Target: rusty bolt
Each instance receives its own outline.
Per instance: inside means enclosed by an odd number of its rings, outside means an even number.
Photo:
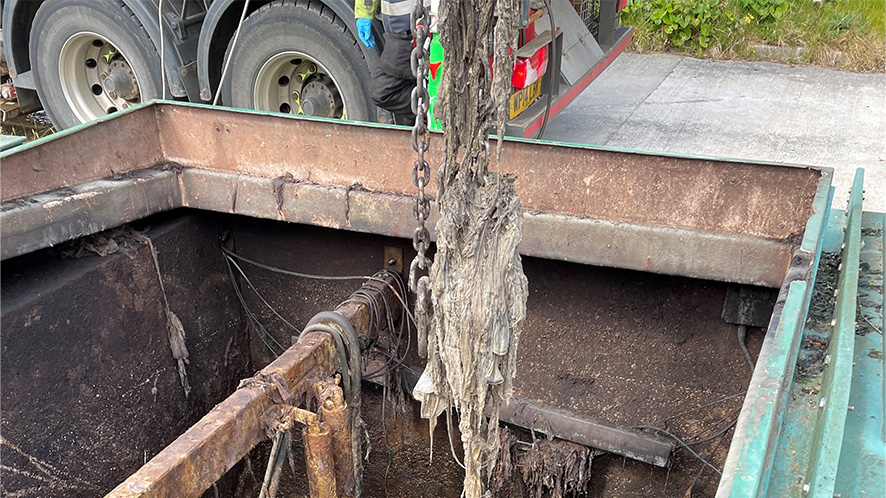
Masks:
[[[397,264],[397,262],[396,258],[393,258],[393,257],[388,260],[388,264],[389,266],[393,266]]]

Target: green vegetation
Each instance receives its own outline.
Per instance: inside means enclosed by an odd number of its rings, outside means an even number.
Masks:
[[[776,59],[827,66],[856,71],[883,71],[886,66],[886,3],[882,0],[832,0],[820,5],[810,0],[632,0],[622,13],[622,23],[635,27],[634,51],[681,51],[712,58],[733,58]],[[784,52],[789,56],[770,51],[757,53],[756,47],[762,45],[793,48]]]

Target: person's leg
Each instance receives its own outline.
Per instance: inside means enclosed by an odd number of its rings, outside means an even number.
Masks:
[[[415,120],[415,116],[412,112],[411,105],[411,96],[412,90],[415,86],[415,82],[407,80],[398,79],[386,74],[381,71],[377,71],[373,78],[373,83],[371,87],[371,97],[373,102],[378,106],[395,114],[396,124],[407,125],[412,125]]]
[[[370,86],[370,97],[376,105],[394,114],[397,124],[410,125],[414,123],[415,117],[411,108],[411,94],[415,84],[415,78],[411,75],[410,60],[410,54],[412,50],[412,40],[407,36],[386,34],[384,49],[377,68],[372,77],[372,82]]]

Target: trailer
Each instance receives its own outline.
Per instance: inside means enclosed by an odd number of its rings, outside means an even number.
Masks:
[[[270,496],[461,496],[460,448],[443,415],[432,435],[408,394],[424,364],[402,306],[412,302],[402,286],[404,263],[414,257],[409,132],[399,127],[152,101],[7,151],[0,155],[2,263],[2,493],[9,496]],[[834,497],[883,496],[886,477],[884,430],[884,214],[863,211],[863,170],[858,171],[847,208],[832,206],[831,169],[507,139],[497,169],[514,173],[525,212],[522,252],[530,293],[512,403],[502,406],[502,462],[490,484],[499,496],[555,496],[584,491],[593,496]],[[341,342],[359,337],[358,370]],[[367,435],[353,434],[347,421],[360,414]],[[434,157],[442,138],[432,133],[430,157]]]
[[[147,100],[166,98],[285,113],[363,121],[393,122],[391,114],[375,106],[370,97],[371,75],[378,63],[384,40],[382,22],[374,21],[373,32],[378,44],[370,49],[358,41],[353,0],[122,0],[111,2],[104,0],[6,0],[2,2],[2,32],[9,68],[23,113],[43,107],[57,129],[64,129],[119,111]],[[627,0],[551,0],[546,8],[539,2],[522,1],[522,28],[515,57],[524,77],[514,80],[507,134],[522,137],[536,136],[546,123],[576,98],[631,43],[633,28],[619,26],[618,17]],[[442,52],[436,40],[430,87],[432,100],[441,74]],[[439,1],[430,2],[434,20]]]

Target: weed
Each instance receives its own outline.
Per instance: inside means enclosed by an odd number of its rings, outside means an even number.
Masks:
[[[831,0],[820,6],[809,0],[632,0],[621,15],[622,24],[635,27],[634,49],[640,51],[676,51],[714,58],[760,58],[754,47],[761,44],[802,48],[791,62],[816,64],[856,71],[884,71],[886,67],[886,11],[882,0]]]

